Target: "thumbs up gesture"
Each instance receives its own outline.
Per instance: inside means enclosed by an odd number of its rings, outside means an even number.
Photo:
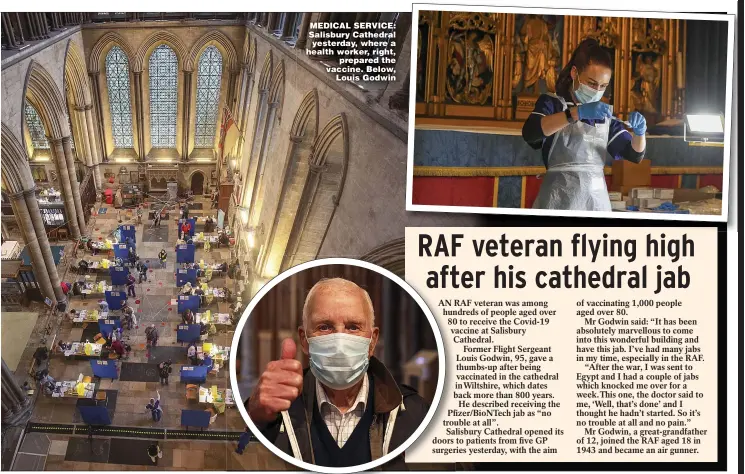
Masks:
[[[288,338],[282,342],[282,351],[280,359],[269,363],[261,375],[248,404],[248,413],[254,423],[268,423],[274,420],[279,412],[287,410],[291,404],[302,392],[303,382],[303,373],[301,363],[295,359],[297,352],[297,348],[293,339]]]

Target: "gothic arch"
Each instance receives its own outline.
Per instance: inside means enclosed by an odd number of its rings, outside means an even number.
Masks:
[[[349,157],[349,145],[346,118],[345,114],[341,113],[329,121],[319,134],[314,145],[314,153],[311,162],[311,166],[316,166],[322,168],[326,166],[329,158],[329,153],[337,139],[341,138],[342,142],[341,169],[336,193],[334,197],[334,205],[337,206],[340,201],[341,195],[344,188]]]
[[[90,89],[88,85],[88,80],[82,55],[77,45],[69,39],[65,60],[64,75],[65,87],[69,89],[74,100],[73,106],[82,107],[91,103],[91,98]]]
[[[403,279],[405,275],[405,238],[398,238],[383,244],[375,248],[360,258],[360,260],[369,262],[384,268],[390,271]]]
[[[250,49],[248,55],[247,61],[248,67],[248,71],[251,75],[255,72],[257,60],[257,43],[255,37],[250,45]]]
[[[93,47],[89,56],[88,65],[88,69],[89,73],[99,73],[104,62],[107,52],[114,46],[118,46],[126,54],[131,69],[135,55],[134,50],[124,38],[115,32],[108,32],[99,39]]]
[[[24,95],[21,100],[27,99],[35,108],[44,124],[46,133],[50,138],[59,139],[70,135],[64,96],[57,88],[49,72],[33,59],[28,68]],[[24,120],[22,113],[20,120]]]
[[[318,105],[318,94],[316,88],[306,93],[296,113],[289,134],[290,144],[288,154],[279,180],[281,184],[276,203],[271,209],[271,213],[263,222],[269,227],[265,252],[261,256],[258,266],[260,272],[266,277],[272,277],[279,273],[280,268],[301,202],[301,198],[305,184],[308,180],[309,164],[313,151],[313,145],[317,137],[319,116]]]
[[[27,189],[33,189],[34,184],[26,155],[25,149],[7,125],[3,123],[0,136],[2,143],[0,150],[0,157],[2,165],[2,180],[8,192],[12,194],[20,192]]]
[[[282,59],[274,70],[270,86],[269,99],[270,104],[277,103],[277,117],[281,119],[281,114],[283,102],[284,94],[285,80],[284,82],[285,75],[284,60]]]
[[[314,119],[314,134],[311,138],[315,143],[318,133],[319,112],[318,101],[318,93],[315,88],[305,94],[296,114],[290,131],[291,136],[300,137],[305,135],[305,131],[308,126],[310,120]]]
[[[187,50],[182,41],[175,34],[165,31],[158,31],[150,36],[140,45],[132,63],[132,70],[136,72],[143,72],[147,60],[153,49],[163,44],[168,45],[176,54],[179,66],[183,68],[185,63],[184,62],[188,56]]]
[[[228,71],[236,71],[238,66],[237,61],[237,55],[234,46],[227,36],[218,30],[214,30],[207,33],[195,42],[190,51],[184,66],[184,70],[189,71],[193,71],[198,62],[200,55],[205,48],[210,45],[215,45],[223,56],[224,63]]]
[[[331,119],[324,127],[315,141],[309,164],[310,173],[305,183],[298,211],[288,241],[287,248],[281,266],[283,270],[310,260],[317,259],[332,222],[344,188],[349,158],[349,140],[345,114],[342,113]]]
[[[241,51],[241,60],[242,64],[248,64],[251,52],[252,39],[250,33],[247,31],[245,35]]]
[[[273,51],[269,50],[265,58],[261,73],[259,80],[259,91],[268,91],[271,83],[272,77],[273,61],[273,57],[272,52]]]

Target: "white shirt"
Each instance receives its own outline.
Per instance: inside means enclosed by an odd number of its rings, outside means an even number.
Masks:
[[[368,377],[365,373],[358,395],[347,412],[342,414],[340,410],[329,399],[322,384],[316,379],[316,397],[320,413],[328,429],[332,436],[337,442],[338,445],[341,449],[349,438],[365,412],[369,389]]]

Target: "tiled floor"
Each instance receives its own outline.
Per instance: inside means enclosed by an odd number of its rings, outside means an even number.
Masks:
[[[135,308],[139,326],[124,333],[124,339],[133,349],[128,362],[147,362],[144,331],[147,326],[154,323],[160,332],[159,345],[183,348],[180,358],[175,359],[169,385],[162,386],[157,382],[128,382],[107,380],[100,382],[99,389],[117,390],[117,401],[112,423],[117,426],[179,428],[182,409],[207,409],[196,401],[186,399],[186,389],[179,379],[180,368],[186,363],[186,347],[176,342],[176,330],[181,318],[171,300],[177,294],[174,272],[175,255],[174,251],[177,233],[176,212],[171,212],[171,220],[162,222],[161,226],[168,226],[168,241],[158,241],[157,236],[143,241],[144,232],[150,232],[151,221],[137,225],[137,253],[145,260],[152,259],[156,263],[158,254],[163,247],[168,253],[166,268],[151,264],[147,281],[136,286],[136,298],[129,298],[129,304]],[[282,469],[285,464],[258,443],[251,443],[242,456],[235,454],[235,442],[183,441],[164,441],[160,443],[165,455],[156,466],[146,466],[152,470],[181,470]],[[45,470],[142,470],[143,466],[65,461],[65,452],[69,438],[63,435],[48,435],[52,442],[45,466]],[[37,399],[31,422],[72,423],[80,418],[75,416],[77,399],[55,398],[40,395]],[[106,240],[120,223],[134,223],[128,212],[119,212],[108,205],[101,205],[109,210],[92,219],[87,233],[95,240]],[[50,375],[59,381],[77,379],[80,374],[92,375],[89,360],[70,360],[59,354],[54,354],[49,365]],[[242,431],[246,426],[235,407],[225,410],[208,429],[212,431]],[[46,320],[41,316],[19,363],[17,374],[27,370]],[[64,320],[54,336],[56,341],[80,341],[84,329]],[[197,247],[196,261],[203,260],[207,263],[229,261],[229,249],[217,249],[207,252]],[[163,415],[159,422],[154,422],[145,407],[151,397],[156,397],[156,390],[160,393]],[[217,374],[208,376],[206,386],[216,385],[220,389],[230,388],[229,371],[224,366]],[[235,328],[218,326],[218,333],[208,339],[215,344],[230,346]],[[79,310],[97,308],[97,298],[71,297],[69,308]],[[233,288],[233,282],[225,277],[212,278],[211,286]],[[104,258],[81,251],[70,261],[75,265],[80,258],[93,259]],[[204,201],[203,210],[192,211],[190,215],[200,215],[212,212],[208,202]],[[72,282],[78,276],[61,268],[67,282]],[[105,272],[90,276],[89,280],[110,279]],[[214,302],[208,309],[217,312],[218,304]]]

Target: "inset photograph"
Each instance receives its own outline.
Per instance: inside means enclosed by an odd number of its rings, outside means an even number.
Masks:
[[[294,267],[267,283],[253,299],[239,323],[233,344],[235,361],[232,376],[234,390],[239,394],[239,409],[258,439],[276,454],[296,467],[325,472],[348,472],[373,468],[386,462],[386,469],[406,470],[404,450],[416,440],[426,427],[439,401],[444,379],[444,357],[442,340],[431,312],[411,287],[394,274],[367,262],[333,258],[313,261]]]
[[[697,14],[621,12],[426,5],[415,5],[416,35],[412,35],[415,78],[411,83],[407,210],[428,211],[726,221],[727,201],[734,52],[734,15]]]

